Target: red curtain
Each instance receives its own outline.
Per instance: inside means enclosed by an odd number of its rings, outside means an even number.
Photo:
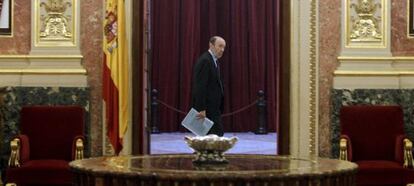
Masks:
[[[250,104],[257,99],[258,90],[264,90],[267,102],[267,120],[269,131],[276,131],[278,123],[278,108],[280,65],[280,0],[151,0],[151,57],[151,87],[159,91],[158,99],[174,107],[186,112],[190,109],[191,102],[191,84],[192,68],[199,55],[208,49],[208,41],[211,36],[218,35],[223,37],[226,41],[227,45],[224,55],[220,60],[225,93],[225,113],[231,112]],[[254,131],[257,127],[257,108],[254,106],[240,113],[223,118],[223,125],[226,132],[239,132]],[[161,132],[184,131],[180,125],[180,123],[184,116],[161,105],[159,105],[159,128]]]
[[[3,0],[0,0],[0,16],[2,11],[3,5]]]

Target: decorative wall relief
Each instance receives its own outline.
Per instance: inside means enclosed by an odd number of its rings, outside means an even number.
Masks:
[[[381,3],[376,3],[372,0],[358,0],[358,3],[351,3],[350,8],[355,11],[356,15],[351,14],[351,20],[352,26],[350,35],[351,41],[381,41],[382,37],[380,26],[381,24],[381,17],[377,15],[377,10],[381,10]]]
[[[35,15],[32,19],[33,27],[32,34],[34,41],[33,47],[53,47],[77,47],[79,34],[79,18],[80,14],[79,11],[80,9],[78,0],[34,0],[32,9],[34,15]]]
[[[66,12],[68,8],[72,6],[72,2],[65,2],[62,0],[47,0],[47,2],[41,2],[40,5],[44,10],[45,14],[41,9],[40,19],[42,24],[40,30],[40,40],[69,40],[73,37],[71,29],[73,29],[71,25],[72,19],[71,14]]]
[[[337,159],[339,155],[339,144],[340,128],[339,113],[342,106],[351,105],[399,105],[402,107],[404,114],[404,129],[406,134],[410,140],[414,140],[414,105],[412,104],[414,101],[414,89],[357,89],[353,90],[345,89],[333,89],[332,96],[332,111],[331,120],[332,122],[331,127],[331,131],[332,136],[331,140],[332,144],[332,156]]]
[[[345,36],[345,47],[348,48],[365,48],[386,47],[386,42],[388,34],[387,28],[388,22],[388,9],[387,5],[389,0],[345,0],[344,7],[344,20],[345,28],[344,32]]]

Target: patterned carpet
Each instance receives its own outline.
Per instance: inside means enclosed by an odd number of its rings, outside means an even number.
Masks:
[[[275,133],[269,133],[266,135],[257,135],[253,133],[225,133],[224,137],[238,136],[239,140],[235,146],[226,153],[251,154],[276,154],[277,150],[276,151],[277,144],[276,140],[278,135]],[[193,152],[187,145],[184,141],[184,136],[195,136],[190,133],[184,133],[179,132],[175,133],[171,133],[151,134],[151,154],[166,154],[187,153],[191,153]]]

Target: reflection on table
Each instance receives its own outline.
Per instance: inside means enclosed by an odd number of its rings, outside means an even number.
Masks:
[[[120,185],[124,186],[135,185],[149,186],[152,185],[170,186],[168,185],[180,186],[207,185],[222,186],[248,185],[252,186],[267,185],[271,186],[282,185],[315,185],[338,186],[355,185],[355,173],[357,168],[356,164],[350,162],[332,159],[317,158],[313,160],[295,158],[287,156],[261,155],[225,155],[229,162],[228,164],[211,164],[207,165],[203,164],[193,164],[194,155],[162,155],[111,157],[101,157],[74,161],[70,163],[71,168],[75,175],[75,185],[83,186],[90,185]]]

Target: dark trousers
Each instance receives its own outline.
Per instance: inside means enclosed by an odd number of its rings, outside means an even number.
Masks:
[[[219,113],[215,114],[211,114],[207,113],[207,118],[208,118],[214,122],[213,126],[212,127],[209,131],[208,134],[216,134],[218,136],[223,136],[224,134],[223,127],[221,121],[221,114]]]

